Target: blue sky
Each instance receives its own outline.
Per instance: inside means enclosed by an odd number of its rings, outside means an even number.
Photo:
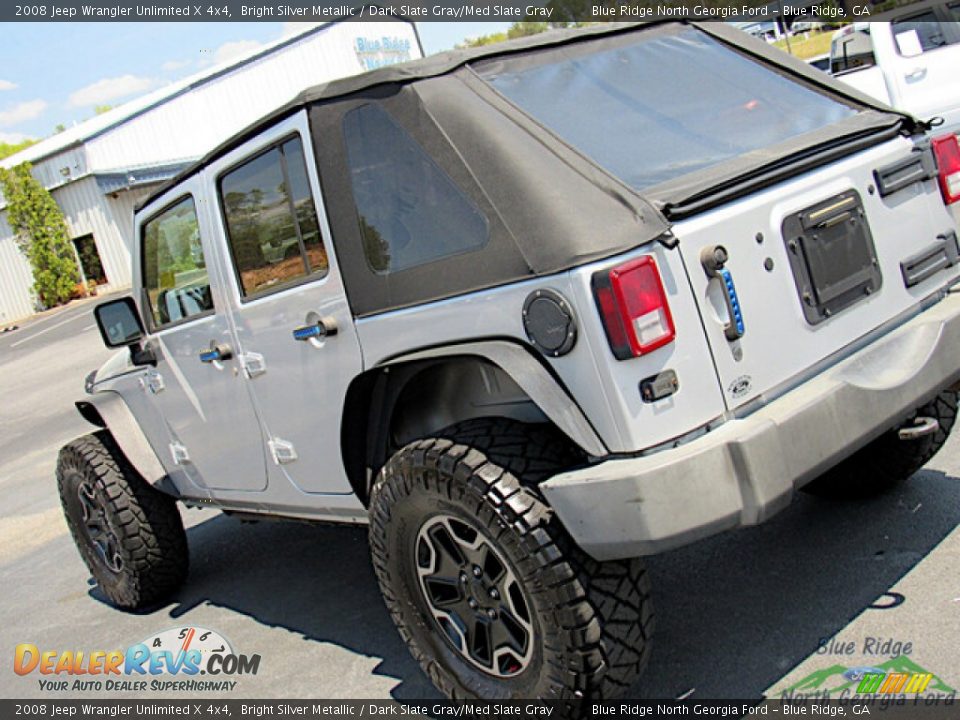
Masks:
[[[50,135],[58,123],[67,126],[93,116],[95,105],[116,105],[261,44],[275,40],[291,30],[281,22],[254,23],[3,23],[4,39],[0,49],[0,141],[15,142],[25,137],[40,138]],[[430,23],[417,23],[427,54],[450,48],[465,38],[505,30],[509,23]]]

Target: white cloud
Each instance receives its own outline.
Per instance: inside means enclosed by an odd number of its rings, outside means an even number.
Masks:
[[[172,72],[189,66],[193,62],[190,60],[172,60],[163,63],[160,68],[165,72]]]
[[[218,65],[238,58],[254,51],[263,46],[263,43],[252,40],[239,40],[237,41],[229,41],[219,46],[213,53],[213,62]]]
[[[153,88],[157,84],[154,79],[128,75],[111,78],[105,78],[82,88],[72,93],[69,97],[69,106],[74,107],[83,107],[108,103],[112,101],[132,95],[142,93]]]
[[[13,144],[17,144],[27,139],[33,137],[23,133],[13,132],[4,132],[0,131],[0,143]]]
[[[266,46],[266,43],[254,40],[237,40],[226,42],[211,51],[201,49],[201,58],[196,65],[201,68],[232,62],[249,55]],[[316,22],[283,22],[281,29],[281,33],[278,39],[290,37],[304,32],[310,28],[315,27],[321,24]],[[182,65],[178,62],[164,64],[164,70],[177,69]]]
[[[17,84],[0,78],[0,91],[5,91],[17,89],[18,85]]]
[[[47,107],[47,103],[43,100],[38,99],[19,103],[4,110],[0,110],[0,127],[9,127],[35,118],[42,114]]]

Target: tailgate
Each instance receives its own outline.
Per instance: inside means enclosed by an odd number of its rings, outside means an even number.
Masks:
[[[674,230],[700,311],[727,407],[735,409],[762,396],[776,395],[837,359],[873,331],[894,326],[917,311],[922,300],[934,294],[958,276],[956,229],[940,198],[935,180],[908,182],[921,168],[908,162],[922,156],[908,139],[896,139],[677,224]]]

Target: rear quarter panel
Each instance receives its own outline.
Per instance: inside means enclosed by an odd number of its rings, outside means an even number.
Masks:
[[[577,315],[578,340],[571,353],[559,358],[546,358],[611,452],[628,452],[667,442],[711,421],[723,412],[722,401],[700,320],[678,252],[654,243],[633,252],[556,275],[522,282],[416,307],[369,317],[356,321],[367,369],[391,357],[424,348],[489,339],[511,339],[529,346],[522,324],[522,307],[529,294],[542,287],[557,291],[570,301]],[[653,254],[659,266],[678,333],[676,341],[644,357],[618,362],[610,350],[591,291],[592,273],[615,266],[643,254]],[[667,368],[677,371],[681,388],[672,396],[652,405],[641,401],[638,382]]]

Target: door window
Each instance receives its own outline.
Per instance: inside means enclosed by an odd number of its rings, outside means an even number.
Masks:
[[[328,258],[323,244],[307,174],[302,142],[298,137],[277,144],[225,174],[219,184],[220,200],[226,224],[228,242],[243,298],[251,298],[288,287],[304,280],[321,278],[328,273]]]
[[[876,63],[869,28],[858,28],[843,36],[834,40],[831,49],[831,74],[838,74],[857,69],[861,69],[874,66]]]
[[[186,196],[147,222],[143,230],[143,265],[144,287],[153,328],[161,328],[209,313],[214,309],[193,196]]]
[[[921,49],[925,52],[950,44],[943,25],[939,22],[936,14],[932,10],[924,13],[901,19],[892,22],[894,36],[897,40],[897,47],[900,54],[905,53],[901,36],[915,33]]]

